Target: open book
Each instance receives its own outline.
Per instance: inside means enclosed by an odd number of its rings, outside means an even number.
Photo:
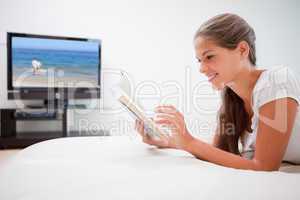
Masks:
[[[149,135],[150,137],[155,138],[164,139],[162,138],[166,135],[165,131],[159,128],[152,119],[149,119],[144,113],[143,109],[141,109],[139,105],[138,105],[123,91],[119,88],[115,88],[117,87],[113,88],[112,87],[113,94],[117,99],[119,103],[120,103],[133,115],[135,119],[138,119],[144,122],[145,133]]]

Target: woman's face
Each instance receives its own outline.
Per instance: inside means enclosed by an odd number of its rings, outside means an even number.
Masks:
[[[200,64],[200,73],[205,74],[208,78],[209,82],[211,82],[214,87],[219,90],[223,89],[226,85],[230,85],[230,84],[237,76],[241,69],[241,62],[242,58],[238,47],[235,49],[229,49],[218,46],[215,42],[211,41],[213,40],[206,39],[200,36],[195,39],[195,50],[197,59]]]

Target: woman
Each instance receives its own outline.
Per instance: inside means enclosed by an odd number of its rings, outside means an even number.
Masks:
[[[256,68],[255,33],[245,20],[235,14],[222,14],[212,18],[203,24],[195,34],[194,40],[196,56],[200,64],[200,72],[206,75],[213,86],[222,92],[222,102],[218,114],[218,124],[212,144],[208,144],[192,136],[187,129],[183,115],[172,106],[157,106],[156,111],[155,122],[160,125],[171,127],[172,134],[161,140],[152,139],[145,131],[142,121],[136,121],[136,129],[142,136],[145,143],[159,147],[181,149],[191,153],[197,158],[227,167],[266,171],[278,170],[282,161],[300,162],[300,120],[298,110],[300,93],[299,84],[288,68],[276,68],[265,70]]]

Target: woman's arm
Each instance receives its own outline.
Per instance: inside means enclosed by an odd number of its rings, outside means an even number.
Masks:
[[[269,171],[276,170],[279,168],[287,146],[291,134],[295,119],[298,105],[296,101],[290,98],[284,98],[267,103],[262,106],[259,112],[259,121],[254,158],[251,160],[246,159],[237,155],[221,150],[213,146],[196,139],[191,140],[183,149],[202,159],[202,158],[216,164],[222,165],[224,166],[242,169],[263,170]]]
[[[179,148],[191,153],[196,157],[217,164],[228,167],[242,169],[263,170],[268,171],[277,170],[280,166],[283,157],[291,134],[295,119],[298,105],[294,99],[290,98],[282,98],[268,103],[262,106],[259,111],[259,122],[257,134],[255,155],[253,159],[249,160],[234,154],[224,151],[193,137],[186,137],[186,135],[190,135],[185,131],[177,131],[169,140],[173,143],[180,140],[180,144]],[[161,114],[159,120],[156,120],[156,123],[172,125],[178,127],[182,124],[178,118],[179,112],[174,110],[175,108],[169,107],[166,110],[161,107],[158,109]],[[185,130],[182,126],[180,130]]]

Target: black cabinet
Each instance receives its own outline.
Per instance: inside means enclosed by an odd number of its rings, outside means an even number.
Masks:
[[[58,138],[67,136],[67,119],[66,108],[62,109],[57,109],[53,111],[46,110],[30,109],[1,109],[0,112],[1,121],[0,144],[0,149],[9,148],[23,148],[38,142],[50,139]],[[49,130],[48,128],[52,122],[58,123],[59,130]],[[25,129],[26,125],[31,124],[30,130]],[[40,124],[44,124],[44,127],[41,128]]]

